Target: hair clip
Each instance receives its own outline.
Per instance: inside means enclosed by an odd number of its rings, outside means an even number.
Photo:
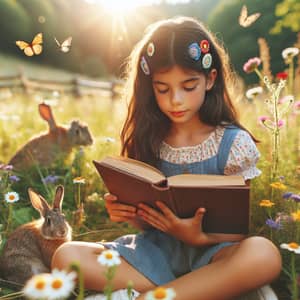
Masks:
[[[141,69],[142,69],[145,75],[150,75],[150,69],[146,60],[144,56],[142,56],[140,62]]]
[[[206,53],[210,50],[210,45],[208,41],[207,40],[203,40],[200,42],[200,46],[201,52]]]
[[[150,42],[147,47],[147,55],[150,57],[152,57],[155,51],[155,47],[153,43],[154,42]]]
[[[198,44],[197,43],[193,43],[188,46],[188,51],[189,55],[193,60],[198,61],[200,58],[201,54],[201,50]]]
[[[210,53],[207,53],[203,56],[202,61],[202,65],[204,69],[206,69],[210,68],[210,67],[212,63],[212,57]]]

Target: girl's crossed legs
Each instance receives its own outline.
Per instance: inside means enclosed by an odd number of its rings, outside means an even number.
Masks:
[[[262,237],[250,237],[237,244],[223,248],[214,256],[211,263],[201,268],[184,275],[164,285],[164,287],[171,287],[176,291],[176,300],[202,300],[231,299],[234,297],[270,282],[279,275],[281,268],[281,257],[277,248],[268,240]],[[52,261],[52,267],[61,269],[68,268],[71,262],[78,261],[84,274],[85,284],[85,288],[102,291],[106,282],[104,276],[105,268],[96,262],[96,258],[105,248],[101,245],[95,243],[77,242],[70,242],[62,245],[55,254]],[[119,289],[126,288],[129,280],[134,283],[134,289],[142,293],[155,288],[154,284],[135,269],[122,258],[122,264],[118,266],[116,274],[114,278],[114,289]],[[143,294],[136,299],[140,300],[145,299]]]

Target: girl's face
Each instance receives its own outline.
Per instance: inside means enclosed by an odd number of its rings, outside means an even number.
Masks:
[[[186,70],[176,65],[166,71],[158,72],[154,73],[153,76],[152,83],[157,103],[161,111],[174,123],[186,123],[195,119],[199,120],[199,110],[204,101],[206,91],[212,88],[217,74],[217,72],[214,68],[207,77],[202,73],[197,72],[193,70]]]

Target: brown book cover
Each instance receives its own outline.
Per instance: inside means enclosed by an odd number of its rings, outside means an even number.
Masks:
[[[156,209],[155,201],[159,200],[163,202],[178,216],[182,218],[192,217],[200,206],[207,209],[203,219],[203,231],[210,233],[236,233],[247,234],[249,230],[250,198],[248,185],[246,185],[242,176],[211,175],[195,174],[183,174],[171,176],[166,178],[159,170],[145,163],[136,160],[119,156],[107,157],[100,161],[93,160],[93,162],[105,185],[110,193],[118,197],[118,201],[127,204],[136,206],[142,202]],[[146,227],[143,221],[139,219],[140,225]]]

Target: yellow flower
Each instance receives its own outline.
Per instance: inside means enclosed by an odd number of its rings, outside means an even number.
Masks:
[[[300,210],[296,210],[298,211],[294,212],[291,214],[295,222],[296,221],[300,221]]]
[[[275,189],[282,190],[286,190],[287,188],[285,185],[280,182],[274,182],[270,184],[271,187]]]
[[[77,177],[73,179],[73,183],[76,184],[85,184],[85,178],[83,177]]]
[[[264,207],[273,207],[271,206],[275,205],[275,203],[269,200],[265,199],[263,200],[261,200],[259,204],[259,206]]]

